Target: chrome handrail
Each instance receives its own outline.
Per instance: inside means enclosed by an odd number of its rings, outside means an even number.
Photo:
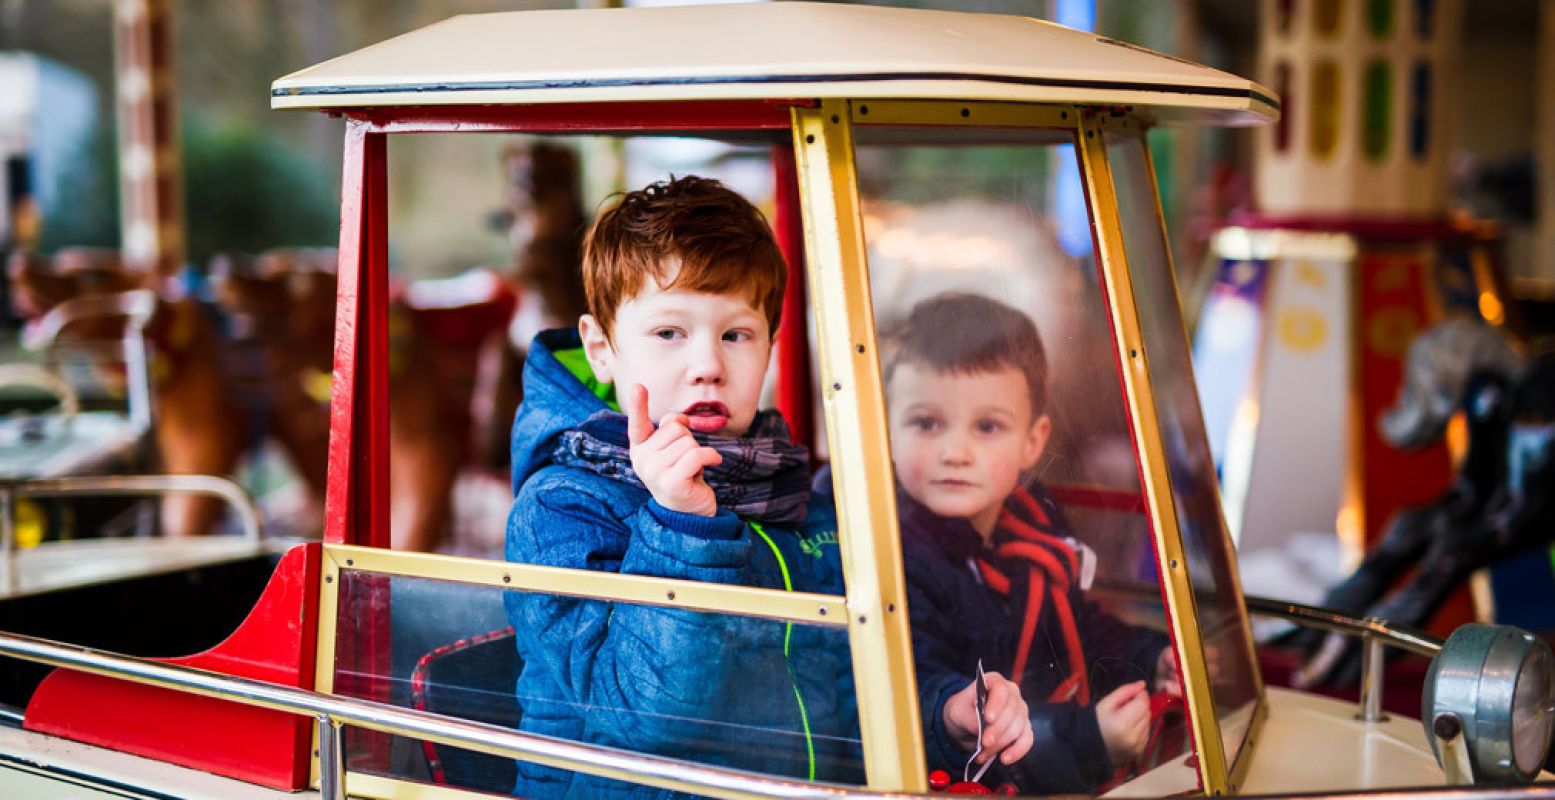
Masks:
[[[1375,723],[1387,719],[1382,709],[1384,654],[1384,647],[1390,645],[1405,651],[1431,658],[1441,651],[1442,640],[1426,632],[1373,617],[1359,618],[1338,611],[1291,602],[1247,595],[1245,599],[1249,613],[1278,618],[1329,632],[1330,638],[1308,664],[1293,677],[1293,686],[1302,687],[1316,681],[1315,676],[1327,671],[1342,652],[1342,640],[1335,639],[1334,634],[1359,637],[1363,644],[1358,720]]]
[[[0,632],[0,654],[63,668],[314,718],[327,751],[342,724],[357,727],[634,783],[726,798],[890,798],[934,796],[870,791],[842,785],[784,779],[560,739],[371,701],[327,694],[95,650],[24,635]],[[321,766],[321,797],[344,797],[344,757],[333,750]]]
[[[184,493],[214,496],[226,501],[239,521],[245,540],[258,541],[261,535],[259,513],[246,491],[229,479],[207,475],[130,475],[126,476],[80,476],[32,479],[0,482],[0,554],[10,555],[16,549],[14,501],[17,497],[107,496],[159,495],[170,493]]]
[[[320,798],[345,797],[344,753],[338,751],[340,726],[348,725],[635,783],[670,789],[692,789],[700,794],[729,798],[854,798],[858,800],[886,800],[890,798],[937,798],[943,795],[875,791],[839,785],[782,779],[565,740],[354,698],[344,697],[73,646],[29,636],[0,632],[0,656],[6,656],[138,683],[315,718],[321,742]],[[1370,792],[1333,792],[1248,796],[1264,800],[1555,800],[1555,784],[1536,784],[1531,786],[1398,789]]]
[[[1440,651],[1443,640],[1424,631],[1373,617],[1361,618],[1330,609],[1246,594],[1245,599],[1249,613],[1284,619],[1304,626],[1352,636],[1376,638],[1402,650],[1430,658]]]

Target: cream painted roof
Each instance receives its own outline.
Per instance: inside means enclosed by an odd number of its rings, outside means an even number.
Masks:
[[[1141,48],[1031,18],[947,11],[797,2],[706,6],[527,11],[458,16],[288,75],[273,84],[272,107],[288,108],[833,97],[993,100],[1152,106],[1164,112],[1243,123],[1268,121],[1279,114],[1274,94],[1251,81]]]

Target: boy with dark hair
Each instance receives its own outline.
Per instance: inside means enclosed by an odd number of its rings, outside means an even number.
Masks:
[[[786,280],[785,264],[767,225],[752,204],[715,181],[688,176],[629,193],[598,217],[585,241],[584,272],[588,309],[576,330],[547,331],[536,338],[525,365],[525,398],[515,420],[512,443],[515,494],[507,532],[507,558],[524,563],[832,594],[843,591],[833,511],[810,497],[807,450],[791,441],[780,414],[757,410]],[[809,779],[858,782],[862,776],[847,638],[836,631],[678,609],[512,592],[505,598],[524,664],[518,683],[523,730],[649,753]],[[517,793],[527,797],[659,797],[669,793],[520,762]],[[1018,692],[1000,687],[985,720],[1025,719]],[[1015,740],[987,736],[1002,748]]]
[[[981,295],[949,293],[919,303],[893,337],[885,375],[916,670],[930,767],[959,772],[974,744],[952,732],[964,713],[950,701],[972,681],[979,659],[1009,675],[1028,703],[1035,740],[1026,756],[993,780],[1010,779],[1027,794],[1092,793],[1145,747],[1149,723],[1148,680],[1167,692],[1176,688],[1175,664],[1163,635],[1132,627],[1106,615],[1084,597],[1083,554],[1058,506],[1037,483],[1025,480],[1040,459],[1052,427],[1045,413],[1047,357],[1037,328],[1025,314]],[[1089,667],[1100,659],[1120,659],[1135,666],[1136,682],[1092,685]]]

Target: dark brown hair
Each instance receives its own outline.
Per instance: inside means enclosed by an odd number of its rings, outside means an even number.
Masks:
[[[1045,411],[1047,364],[1044,345],[1033,321],[1021,311],[982,295],[948,291],[919,302],[904,321],[887,332],[888,356],[884,378],[888,386],[896,367],[906,363],[926,366],[938,372],[962,375],[989,372],[1008,367],[1016,368],[1024,375],[1035,416]]]
[[[585,288],[589,312],[597,319],[607,336],[612,334],[615,312],[623,300],[638,294],[647,275],[666,289],[674,288],[717,294],[745,292],[754,307],[763,311],[774,335],[779,324],[786,277],[786,264],[763,215],[747,199],[715,180],[688,176],[655,183],[624,195],[598,216],[585,238],[583,258]],[[678,262],[679,270],[669,284],[664,283]]]

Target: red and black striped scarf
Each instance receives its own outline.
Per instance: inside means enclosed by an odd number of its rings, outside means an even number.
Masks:
[[[986,585],[1008,598],[1020,621],[1020,631],[1011,678],[1020,684],[1030,661],[1036,632],[1045,608],[1050,608],[1062,635],[1070,673],[1049,696],[1049,702],[1073,701],[1085,707],[1091,701],[1083,650],[1069,594],[1073,582],[1078,579],[1080,561],[1073,547],[1060,534],[1061,529],[1040,503],[1023,488],[1009,496],[987,547],[975,559]]]

